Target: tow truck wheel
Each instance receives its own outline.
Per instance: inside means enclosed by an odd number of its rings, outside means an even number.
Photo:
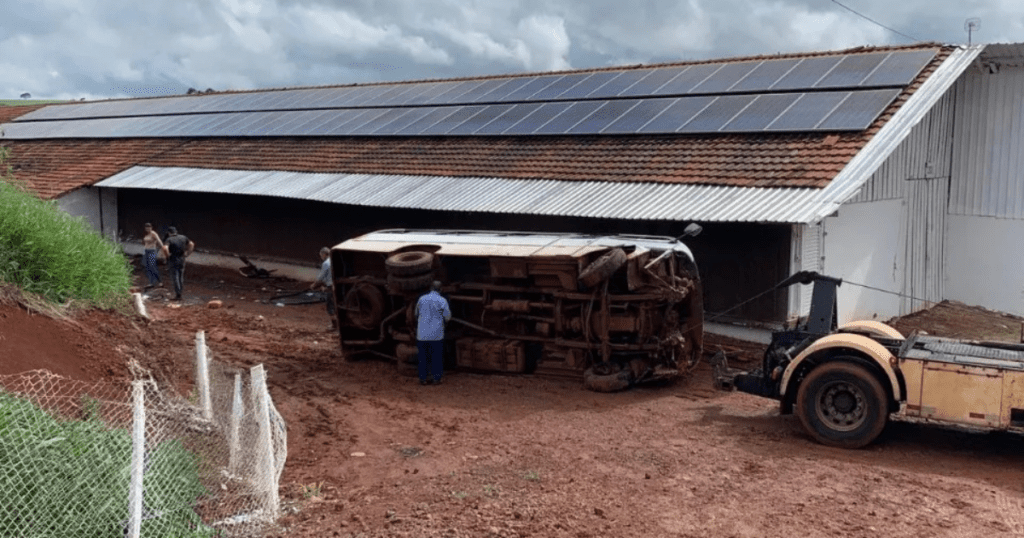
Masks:
[[[876,439],[886,425],[888,414],[885,391],[877,379],[866,369],[854,363],[840,359],[822,364],[815,369],[802,381],[797,394],[796,411],[805,429],[819,442],[826,445],[843,448],[861,448]]]

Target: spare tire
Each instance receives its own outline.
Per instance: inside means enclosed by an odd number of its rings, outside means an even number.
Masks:
[[[361,282],[354,285],[346,294],[343,301],[343,305],[348,321],[356,327],[367,330],[377,328],[382,321],[385,307],[383,294],[377,286],[366,282]]]
[[[620,248],[613,248],[586,267],[579,275],[578,279],[585,287],[592,287],[603,282],[626,263],[627,259],[626,253]]]
[[[409,251],[391,255],[385,260],[385,264],[388,274],[399,276],[417,275],[432,271],[433,266],[433,253],[422,251]]]
[[[407,292],[424,291],[429,288],[434,279],[434,273],[430,272],[425,274],[410,276],[402,276],[388,275],[387,280],[388,286],[392,291]]]
[[[631,384],[632,372],[628,369],[624,369],[611,373],[602,375],[595,371],[595,367],[590,367],[584,373],[584,387],[589,390],[597,392],[614,392],[627,389]],[[599,367],[597,371],[602,371]]]

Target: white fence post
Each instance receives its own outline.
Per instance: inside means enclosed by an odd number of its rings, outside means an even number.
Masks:
[[[242,397],[242,382],[240,373],[235,373],[231,416],[230,418],[229,445],[229,473],[233,475],[238,473],[240,446],[239,437],[240,423],[241,419],[244,415],[244,403]]]
[[[128,538],[140,538],[143,502],[143,483],[145,452],[145,432],[144,381],[136,379],[133,383],[133,423],[130,486],[129,493],[129,521]]]
[[[205,342],[205,331],[197,331],[196,338],[196,375],[201,407],[202,407],[203,418],[208,421],[212,420],[212,404],[210,391],[209,372],[207,349]]]
[[[272,522],[277,519],[279,508],[278,483],[273,446],[268,392],[264,368],[261,364],[251,368],[251,387],[256,417],[259,428],[257,447],[257,475],[265,491],[269,518]]]

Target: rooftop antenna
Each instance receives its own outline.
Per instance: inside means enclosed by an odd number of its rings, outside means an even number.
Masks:
[[[972,36],[974,31],[980,30],[981,26],[981,19],[976,17],[966,19],[964,25],[964,29],[968,34],[968,45],[970,46],[972,43]]]

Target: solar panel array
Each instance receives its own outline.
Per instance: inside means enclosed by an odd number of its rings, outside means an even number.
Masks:
[[[248,136],[367,136],[516,135],[708,133],[863,130],[872,122],[935,56],[936,48],[812,57],[450,81],[388,84],[98,102],[42,108],[3,126],[3,138],[178,137]]]

